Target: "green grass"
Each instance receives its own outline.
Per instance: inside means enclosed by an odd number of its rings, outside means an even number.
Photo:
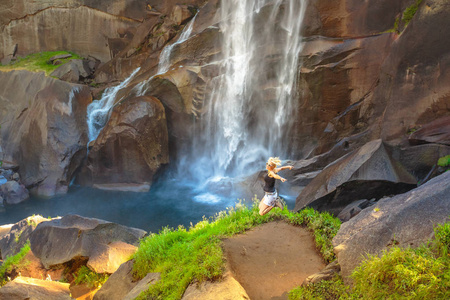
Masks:
[[[26,265],[27,262],[23,261],[24,256],[30,251],[30,244],[28,240],[27,243],[21,248],[20,252],[13,256],[10,256],[5,259],[3,263],[0,267],[0,286],[2,286],[8,282],[8,280],[6,276],[6,273],[12,271],[13,267],[17,267],[22,265]]]
[[[420,4],[421,4],[423,0],[416,0],[416,2],[410,6],[405,9],[402,16],[402,20],[407,26],[409,22],[410,22],[416,13]]]
[[[207,280],[214,281],[222,276],[224,269],[224,260],[221,245],[221,239],[240,233],[261,224],[276,220],[283,220],[292,224],[306,226],[314,230],[314,234],[317,246],[326,259],[330,261],[334,259],[331,243],[331,239],[336,233],[340,225],[340,221],[326,213],[322,214],[316,212],[312,209],[305,209],[298,213],[294,213],[287,210],[274,209],[269,213],[263,216],[259,216],[257,204],[258,200],[254,199],[255,204],[250,208],[239,203],[235,207],[219,213],[213,218],[203,220],[188,230],[181,226],[176,229],[165,228],[158,234],[154,234],[142,240],[137,252],[133,257],[135,261],[133,269],[135,277],[142,278],[151,272],[161,272],[161,280],[140,295],[137,299],[180,299],[188,285],[193,281],[202,282]]]
[[[74,275],[75,278],[74,283],[77,285],[86,283],[89,288],[98,288],[102,286],[107,280],[109,275],[96,273],[96,272],[91,270],[86,266],[82,266]]]
[[[34,72],[45,72],[47,76],[61,65],[56,66],[48,63],[49,59],[54,56],[64,54],[71,54],[73,57],[66,59],[62,59],[63,63],[64,63],[71,59],[81,59],[81,57],[74,53],[65,51],[53,51],[51,52],[44,52],[32,54],[22,58],[18,58],[17,60],[6,65],[0,65],[0,71],[9,71],[18,69],[22,69]]]
[[[352,288],[345,285],[339,277],[329,281],[324,281],[305,287],[296,288],[289,293],[289,300],[310,299],[436,299],[450,299],[450,222],[435,227],[435,238],[433,242],[415,249],[394,247],[383,252],[380,256],[372,255],[363,261],[352,273],[354,284]]]

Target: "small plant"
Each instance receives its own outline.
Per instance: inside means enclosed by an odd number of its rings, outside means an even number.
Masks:
[[[410,22],[416,13],[420,4],[421,4],[423,0],[416,0],[416,2],[410,6],[406,8],[404,12],[403,13],[402,20],[407,26],[409,22]]]
[[[6,273],[12,271],[14,267],[23,266],[30,262],[28,262],[23,260],[25,256],[30,250],[30,243],[28,240],[27,243],[21,248],[20,252],[13,256],[10,256],[5,259],[3,263],[0,267],[0,286],[2,286],[8,282],[8,278],[6,277]]]
[[[75,281],[74,279],[74,283],[77,285],[85,283],[90,288],[98,288],[102,286],[106,281],[108,279],[108,275],[106,274],[100,274],[93,271],[86,266],[82,266],[74,275]]]
[[[375,212],[381,211],[380,210],[380,208],[378,207],[376,207],[372,210]]]
[[[325,299],[327,300],[342,299],[343,295],[346,295],[349,289],[349,287],[345,285],[340,277],[336,276],[333,280],[326,281],[324,280],[317,283],[312,284],[296,288],[290,291],[288,295],[288,300],[310,300]]]
[[[450,165],[450,155],[446,155],[448,156],[442,157],[438,160],[438,166],[443,167],[449,167]]]

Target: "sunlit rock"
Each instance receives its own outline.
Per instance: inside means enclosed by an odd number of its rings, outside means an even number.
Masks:
[[[31,278],[23,277],[18,277],[13,281],[8,283],[0,289],[0,299],[22,299],[45,300],[71,300],[69,288],[69,284],[65,283],[43,280]]]
[[[39,224],[30,236],[30,245],[33,252],[41,261],[46,268],[68,262],[79,257],[88,257],[87,266],[98,273],[114,273],[119,267],[123,263],[137,250],[137,245],[139,241],[146,233],[145,231],[120,225],[97,219],[80,217],[76,215],[68,215],[62,218]]]

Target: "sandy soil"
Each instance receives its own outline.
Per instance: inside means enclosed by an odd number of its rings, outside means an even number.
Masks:
[[[235,278],[244,287],[251,300],[287,299],[287,294],[291,289],[300,285],[306,277],[319,271],[326,266],[316,249],[311,233],[306,229],[288,224],[282,221],[267,223],[243,234],[224,240],[224,250],[228,263]]]

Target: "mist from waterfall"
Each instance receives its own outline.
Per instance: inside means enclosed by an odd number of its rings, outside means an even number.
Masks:
[[[288,142],[284,140],[292,129],[292,122],[296,117],[296,103],[298,96],[295,89],[299,60],[299,54],[303,46],[300,32],[305,10],[306,0],[230,0],[221,2],[219,27],[223,35],[222,53],[223,57],[219,64],[221,75],[213,79],[211,97],[205,100],[206,113],[198,123],[197,134],[193,137],[194,143],[191,154],[185,157],[180,170],[193,169],[196,177],[202,180],[221,177],[232,177],[247,174],[262,168],[268,156],[279,156],[285,159],[293,149],[288,149]],[[194,164],[198,168],[189,168],[188,164]]]

